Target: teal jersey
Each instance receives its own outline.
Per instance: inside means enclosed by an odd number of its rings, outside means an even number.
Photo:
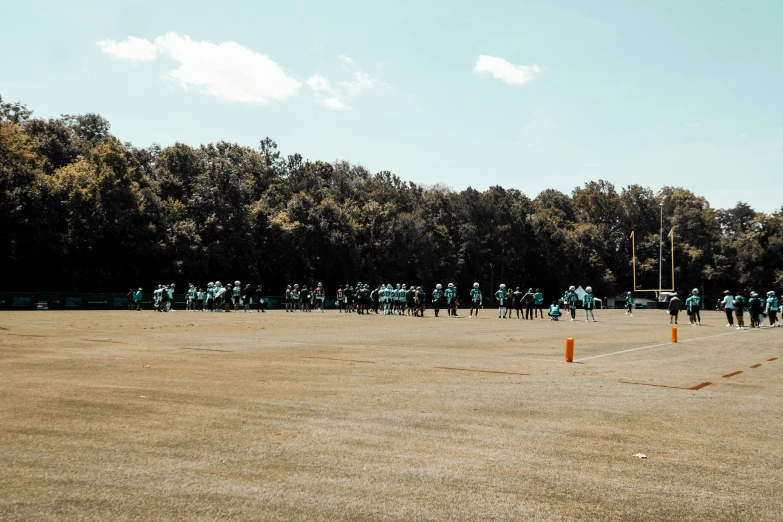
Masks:
[[[777,296],[772,296],[767,299],[767,311],[770,312],[777,312],[779,308],[779,300]]]
[[[594,306],[595,296],[591,293],[586,293],[583,298],[583,303],[584,307],[588,309],[592,309]]]
[[[549,308],[549,313],[555,315],[560,314],[560,309],[559,305],[555,304],[551,304]]]
[[[483,296],[482,291],[476,288],[472,288],[470,292],[471,300],[474,302],[480,302],[483,300]]]
[[[439,289],[435,289],[432,294],[432,300],[435,301],[439,301],[443,296],[443,291]]]
[[[691,295],[691,309],[695,308],[696,307],[700,308],[701,304],[701,297],[697,295],[693,295],[692,297]]]
[[[447,303],[451,303],[454,299],[456,296],[456,291],[452,288],[450,287],[445,290],[444,295],[446,299]]]
[[[170,288],[166,290],[167,292],[168,298],[169,300],[173,300],[174,290],[171,288]]]
[[[142,299],[142,292],[140,291],[136,291],[134,294],[133,298],[137,301],[141,301]]]
[[[191,299],[195,296],[196,292],[196,291],[195,287],[190,287],[188,290],[188,295]]]
[[[570,306],[575,306],[578,300],[578,296],[579,295],[574,292],[568,292],[565,297],[565,302]]]
[[[233,290],[233,296],[235,297],[239,297],[241,293],[241,287],[239,286],[234,286],[232,292]]]
[[[685,301],[685,309],[689,312],[691,311],[692,297],[688,297]]]
[[[633,304],[634,303],[632,295],[626,295],[625,300],[626,304],[629,305]]]
[[[501,306],[505,306],[505,302],[507,298],[508,292],[504,289],[498,289],[500,290],[496,291],[495,296],[498,301],[501,305]]]
[[[543,295],[541,292],[537,292],[534,294],[535,304],[538,305],[542,305],[543,303]]]

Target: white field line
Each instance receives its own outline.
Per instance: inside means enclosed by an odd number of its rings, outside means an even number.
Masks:
[[[658,347],[665,346],[676,346],[676,344],[685,343],[700,340],[718,337],[721,336],[736,334],[738,332],[734,331],[725,333],[702,337],[685,340],[674,343],[670,342],[666,343],[662,343],[640,347],[602,354],[586,357],[574,361],[577,362],[581,362],[593,359],[611,356]]]

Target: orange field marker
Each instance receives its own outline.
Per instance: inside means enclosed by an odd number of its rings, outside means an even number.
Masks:
[[[671,332],[671,342],[673,343],[677,343],[678,341],[678,332],[677,327],[672,327]]]
[[[565,362],[573,363],[574,347],[575,342],[573,338],[568,338],[566,339]]]
[[[724,378],[729,378],[740,374],[744,372],[742,371],[738,371],[731,373],[721,376]]]
[[[754,364],[756,365],[752,365],[751,368],[755,368],[754,369],[759,367],[763,365],[761,364]]]

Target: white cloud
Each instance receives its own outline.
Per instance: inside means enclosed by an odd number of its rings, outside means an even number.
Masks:
[[[356,96],[364,90],[374,87],[378,82],[368,74],[359,71],[355,72],[353,81],[349,81],[339,82],[339,85],[351,96]]]
[[[158,54],[158,49],[153,43],[145,39],[130,36],[125,42],[117,42],[114,40],[105,40],[98,42],[98,46],[106,53],[119,58],[142,62],[151,61],[157,58]]]
[[[310,77],[306,82],[309,87],[315,92],[324,91],[328,92],[332,90],[331,89],[328,79],[320,75],[317,74]]]
[[[193,41],[190,37],[171,32],[152,41],[131,37],[124,42],[99,42],[99,46],[107,53],[122,58],[140,61],[150,61],[163,54],[179,63],[179,67],[168,72],[168,76],[186,90],[192,88],[226,101],[263,104],[273,100],[281,100],[291,95],[299,89],[300,83],[285,73],[281,67],[266,55],[255,52],[235,42],[212,43],[207,41]]]
[[[337,82],[333,88],[327,78],[317,74],[312,76],[307,80],[307,84],[315,93],[316,101],[330,108],[340,110],[350,108],[345,100],[356,97],[364,91],[380,86],[387,85],[359,69],[358,64],[348,56],[339,55],[338,60],[343,63],[344,70],[351,72],[351,79]]]
[[[526,66],[512,64],[502,58],[485,55],[480,55],[474,67],[474,73],[489,73],[495,78],[511,85],[522,85],[528,83],[539,75],[541,71],[538,65]]]
[[[337,98],[332,97],[321,100],[321,103],[331,108],[339,110],[346,108],[345,104]]]

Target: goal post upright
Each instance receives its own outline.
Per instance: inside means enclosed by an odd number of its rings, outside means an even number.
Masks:
[[[636,275],[635,236],[635,232],[632,230],[630,237],[632,240],[632,263],[634,292],[654,292],[659,297],[659,292],[668,291],[674,291],[675,289],[674,279],[675,275],[674,258],[674,229],[672,228],[669,233],[671,248],[672,274],[672,288],[650,289],[636,289]]]

